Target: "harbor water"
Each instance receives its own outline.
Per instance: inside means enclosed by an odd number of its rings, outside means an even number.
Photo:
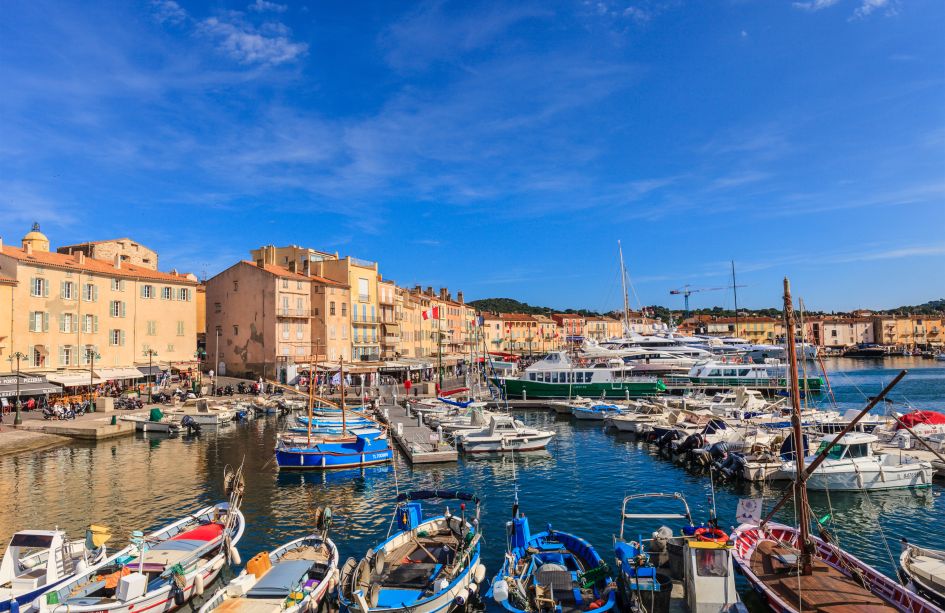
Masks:
[[[549,524],[590,539],[605,559],[612,560],[613,535],[619,531],[621,498],[628,493],[682,492],[698,519],[708,519],[712,489],[708,476],[691,473],[660,458],[656,450],[637,440],[604,431],[600,423],[575,421],[548,411],[521,412],[520,417],[529,423],[554,429],[557,435],[546,453],[508,457],[461,459],[458,463],[412,467],[397,456],[394,465],[354,471],[293,473],[277,471],[272,458],[276,434],[283,425],[276,417],[236,424],[195,438],[142,435],[94,444],[80,444],[0,459],[0,539],[4,544],[17,529],[60,527],[79,537],[90,522],[111,527],[116,546],[124,544],[132,530],[161,526],[201,506],[221,500],[223,467],[244,463],[247,482],[244,506],[248,529],[239,545],[243,560],[310,531],[315,508],[330,505],[336,518],[333,534],[343,557],[359,557],[389,530],[397,492],[420,488],[459,489],[478,493],[483,499],[484,558],[490,578],[500,565],[505,546],[504,523],[509,519],[515,492],[535,531]],[[811,493],[811,504],[818,517],[831,516],[827,524],[844,548],[893,577],[901,537],[931,548],[945,549],[943,488],[938,484],[927,490],[874,493]],[[840,408],[859,408],[903,367],[911,372],[891,396],[895,402],[876,409],[906,411],[908,406],[945,411],[945,364],[908,358],[881,362],[838,360],[827,362],[833,391]],[[739,497],[763,497],[768,505],[780,495],[784,485],[726,484],[713,488],[720,524],[727,529],[734,523],[734,513]],[[630,526],[631,536],[650,533],[657,525]],[[794,509],[789,503],[778,519],[793,524]]]

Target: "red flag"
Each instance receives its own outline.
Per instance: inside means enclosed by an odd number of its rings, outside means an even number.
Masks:
[[[428,310],[423,311],[422,314],[424,320],[435,319],[439,319],[439,307],[435,306]]]

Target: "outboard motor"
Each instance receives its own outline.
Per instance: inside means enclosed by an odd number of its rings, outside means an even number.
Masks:
[[[700,434],[696,433],[690,435],[684,440],[679,449],[680,452],[684,452],[692,450],[700,449],[705,446],[705,438]]]
[[[201,430],[201,426],[195,421],[191,415],[184,415],[181,421],[181,427],[185,429],[188,435],[200,434]]]
[[[727,442],[721,441],[712,445],[707,449],[713,460],[721,460],[725,458],[728,453],[729,448]]]
[[[713,465],[713,469],[721,480],[731,480],[741,478],[746,461],[743,455],[736,453],[731,453],[722,460],[716,461]]]
[[[661,437],[657,441],[657,445],[660,449],[664,448],[672,442],[678,440],[681,436],[679,432],[675,430],[670,430],[672,431],[667,432]]]

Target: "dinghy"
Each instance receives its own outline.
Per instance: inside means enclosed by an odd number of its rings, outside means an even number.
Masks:
[[[485,568],[480,561],[479,498],[468,493],[452,491],[435,490],[413,492],[399,495],[393,519],[398,531],[374,548],[359,562],[349,558],[341,572],[339,598],[342,610],[360,613],[443,613],[463,607],[478,593],[479,584],[485,577]],[[424,520],[422,500],[458,501],[460,514],[452,513],[448,507],[442,515]],[[467,518],[466,503],[472,503],[475,507]]]
[[[495,577],[487,596],[492,598],[505,609],[513,613],[522,613],[535,611],[572,612],[590,610],[603,612],[615,608],[617,592],[614,581],[606,564],[589,542],[575,535],[555,530],[549,524],[546,531],[532,535],[526,515],[518,512],[517,503],[513,508],[513,520],[507,524],[508,548],[503,566]]]
[[[16,613],[26,608],[40,595],[56,587],[104,561],[106,557],[105,543],[110,537],[108,530],[99,526],[90,526],[85,539],[69,541],[65,533],[59,530],[23,530],[13,535],[0,562],[0,611],[12,611]]]
[[[316,525],[318,532],[292,541],[270,552],[263,552],[250,559],[242,573],[212,595],[200,609],[198,613],[298,613],[317,610],[325,596],[335,589],[337,581],[338,553],[336,545],[327,537],[331,521],[330,508],[316,510]]]
[[[539,430],[526,425],[508,415],[502,414],[491,415],[488,425],[478,430],[466,430],[454,433],[454,439],[464,452],[471,453],[479,453],[529,451],[544,449],[554,436],[554,431]]]
[[[903,538],[903,550],[900,557],[900,572],[909,583],[910,587],[945,609],[945,551],[926,549],[910,544]]]
[[[244,486],[241,467],[235,473],[227,471],[224,482],[231,501],[205,508],[146,536],[139,532],[133,534],[132,545],[112,556],[103,564],[82,573],[36,600],[33,605],[42,613],[138,613],[144,611],[163,613],[180,608],[196,595],[203,595],[204,587],[214,581],[228,561],[240,563],[236,545],[244,532],[245,522],[239,507]]]

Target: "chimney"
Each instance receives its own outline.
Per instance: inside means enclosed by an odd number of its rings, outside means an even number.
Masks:
[[[428,296],[433,296],[435,295],[432,286],[427,286],[426,292]]]
[[[258,261],[257,259],[256,265],[259,267],[257,268],[264,269],[265,267],[265,263],[264,259],[260,259]]]
[[[463,291],[458,291],[457,294],[457,301],[462,304],[464,304],[464,295]]]
[[[415,285],[414,288],[414,293],[418,294],[422,293],[422,286],[420,285]]]
[[[122,262],[121,255],[117,253],[114,257],[114,266],[117,270],[122,268]]]
[[[440,299],[446,301],[444,300],[448,300],[448,293],[447,288],[440,287],[439,291]]]
[[[31,257],[32,253],[32,243],[30,242],[26,242],[25,247],[26,255]]]
[[[81,266],[85,264],[85,256],[84,252],[80,250],[75,252],[75,258],[77,262],[77,264]]]

